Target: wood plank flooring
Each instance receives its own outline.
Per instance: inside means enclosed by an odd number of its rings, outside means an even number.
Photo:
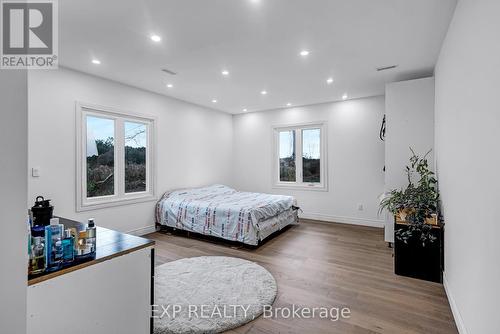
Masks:
[[[334,322],[328,319],[285,319],[281,317],[269,319],[259,318],[243,326],[228,332],[233,334],[252,333],[437,333],[457,333],[447,298],[442,285],[394,275],[392,252],[383,241],[383,229],[305,220],[301,220],[301,224],[293,227],[276,236],[257,249],[239,248],[229,245],[156,232],[145,237],[156,241],[156,265],[187,257],[213,255],[238,257],[257,262],[271,272],[278,282],[278,294],[273,307],[290,307],[294,304],[303,307],[350,307],[352,317]]]

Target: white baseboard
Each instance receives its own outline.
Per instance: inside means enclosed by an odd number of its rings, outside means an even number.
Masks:
[[[144,227],[141,228],[128,231],[125,233],[137,236],[140,236],[155,232],[156,231],[156,227],[155,225],[152,225]]]
[[[454,298],[447,280],[446,273],[443,273],[443,284],[450,306],[459,334],[468,334],[464,323],[457,305]]]
[[[301,214],[299,213],[300,218],[330,222],[340,223],[347,224],[356,225],[367,226],[371,227],[384,228],[385,225],[383,220],[373,219],[358,218],[352,217],[334,216],[321,214],[309,213],[305,212]]]

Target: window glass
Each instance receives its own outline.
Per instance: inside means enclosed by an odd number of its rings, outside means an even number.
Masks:
[[[114,131],[115,127],[114,120],[92,116],[87,116],[87,133],[86,156],[87,186],[87,198],[114,195],[115,191],[114,186],[114,151],[115,139]]]
[[[295,182],[296,180],[295,147],[295,130],[288,131],[279,131],[279,149],[280,181],[285,182]]]
[[[147,136],[147,126],[144,124],[125,121],[124,123],[125,155],[125,193],[143,192],[146,191],[146,182],[147,178],[146,171],[146,158]]]
[[[320,129],[303,129],[302,132],[302,162],[303,178],[303,182],[308,183],[321,183],[320,176],[320,153],[321,149],[320,140],[321,140]]]

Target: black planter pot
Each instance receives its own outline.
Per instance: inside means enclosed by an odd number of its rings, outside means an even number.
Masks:
[[[395,235],[394,251],[395,267],[395,274],[435,282],[442,283],[442,274],[444,266],[444,259],[443,255],[444,243],[444,224],[434,225],[431,232],[437,239],[432,242],[427,241],[424,247],[418,236],[414,236],[405,242],[398,240]],[[404,230],[409,228],[408,224],[396,222],[395,227],[395,231],[402,229]]]

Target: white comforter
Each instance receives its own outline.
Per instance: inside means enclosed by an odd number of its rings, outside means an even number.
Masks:
[[[253,245],[257,245],[259,238],[259,222],[276,216],[292,208],[295,202],[293,197],[289,196],[244,192],[240,192],[223,185],[213,185],[207,187],[172,191],[165,193],[157,205],[156,217],[159,224],[208,235],[212,235],[229,240],[237,241]]]

